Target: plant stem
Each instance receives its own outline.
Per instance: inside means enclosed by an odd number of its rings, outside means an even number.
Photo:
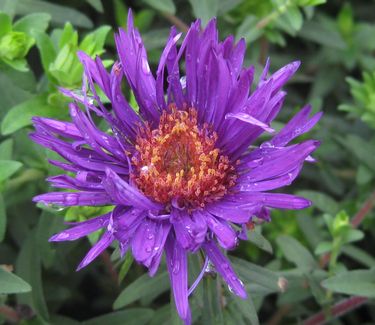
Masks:
[[[179,18],[178,17],[174,15],[169,13],[163,12],[163,16],[179,29],[181,31],[185,33],[189,30],[189,26]]]
[[[353,228],[357,228],[363,221],[367,214],[371,211],[375,204],[375,190],[364,203],[361,208],[355,215],[352,219],[351,222]],[[330,253],[327,253],[322,256],[319,263],[322,268],[325,268],[328,264],[330,260],[331,256]]]
[[[276,10],[272,12],[268,15],[263,18],[256,24],[256,28],[258,29],[262,29],[268,25],[270,23],[275,20],[280,16],[286,12],[290,5],[291,6],[293,3],[293,1],[289,0],[287,0],[283,5],[278,7]]]
[[[365,304],[368,300],[368,298],[355,296],[341,301],[336,304],[331,308],[329,310],[331,317],[327,319],[325,311],[321,311],[315,314],[305,321],[304,320],[303,325],[321,325],[325,324],[329,320],[333,320],[331,319],[337,318]]]

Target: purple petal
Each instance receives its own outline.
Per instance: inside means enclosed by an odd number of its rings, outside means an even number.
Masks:
[[[195,251],[199,248],[201,243],[205,240],[205,236],[207,231],[207,226],[204,217],[199,211],[195,211],[192,218],[187,212],[176,209],[172,209],[171,214],[171,222],[173,225],[176,237],[183,249],[189,249],[187,250]]]
[[[185,320],[185,324],[188,324],[191,318],[190,314],[190,310],[188,300],[188,273],[187,256],[186,252],[180,245],[176,239],[169,235],[165,248],[166,254],[167,266],[169,273],[172,288],[177,311],[181,319]]]
[[[103,187],[101,183],[101,179],[99,177],[98,180],[100,182],[94,182],[78,178],[74,178],[64,174],[64,175],[53,176],[48,178],[47,179],[48,182],[51,182],[51,186],[59,188],[72,189],[74,189],[84,191],[102,191],[103,193]]]
[[[216,236],[218,241],[223,248],[228,249],[232,249],[237,246],[238,242],[238,239],[235,231],[229,226],[227,222],[219,220],[208,214],[206,214],[206,217],[207,225]]]
[[[64,137],[70,138],[78,140],[82,140],[83,138],[82,134],[80,132],[73,123],[46,118],[40,117],[33,117],[32,120],[34,125],[37,130],[40,128],[50,131]]]
[[[80,238],[88,235],[100,229],[101,228],[106,227],[109,221],[110,215],[111,217],[111,212],[101,216],[90,219],[86,221],[80,222],[75,224],[75,226],[69,229],[64,230],[57,234],[52,236],[49,240],[50,242],[57,241],[73,241]]]
[[[208,241],[203,244],[203,248],[205,252],[215,267],[218,272],[223,278],[227,283],[231,290],[238,296],[244,299],[248,298],[243,284],[234,271],[232,267],[227,259],[221,252],[217,246],[212,241]]]
[[[147,54],[141,37],[137,29],[134,28],[133,17],[131,12],[129,9],[127,31],[120,29],[118,35],[115,35],[115,40],[124,73],[135,96],[140,107],[140,114],[151,123],[156,123],[159,121],[160,113],[157,105],[155,80],[151,73],[147,59]]]
[[[308,119],[308,115],[310,114],[311,110],[311,106],[307,105],[287,123],[281,131],[276,135],[273,138],[270,142],[276,146],[284,146],[292,140],[300,135],[305,133],[314,127],[314,126],[320,119],[323,113],[321,112],[317,113],[310,119]]]
[[[150,200],[143,194],[137,189],[129,184],[121,178],[113,171],[107,167],[106,172],[106,178],[103,182],[103,186],[107,192],[110,197],[116,202],[124,205],[133,206],[140,209],[159,210],[164,206],[160,204]]]
[[[241,177],[239,181],[243,183],[247,181],[255,182],[272,178],[291,173],[303,163],[307,156],[317,148],[321,144],[317,141],[312,140],[308,140],[300,144],[278,149],[270,149],[268,154],[261,155],[262,161],[260,165],[252,169]],[[251,155],[256,158],[256,152],[252,152]],[[293,179],[293,175],[291,175],[290,179]],[[257,150],[262,151],[262,148]]]
[[[256,119],[248,114],[244,113],[227,113],[225,117],[226,119],[230,118],[234,118],[250,124],[256,126],[257,126],[268,132],[273,133],[274,131],[276,131],[266,124]]]
[[[251,216],[249,212],[245,210],[239,209],[238,204],[224,201],[226,200],[220,200],[222,201],[215,202],[207,205],[206,208],[207,211],[215,216],[225,220],[240,224],[248,222]]]
[[[62,206],[98,206],[109,205],[113,204],[113,202],[106,192],[51,192],[40,195],[34,197],[33,200],[35,202],[40,202],[47,205],[50,204],[54,204]]]
[[[78,271],[86,266],[90,263],[97,257],[109,246],[110,246],[114,239],[114,238],[113,234],[107,231],[102,236],[100,240],[92,247],[84,258],[78,266],[76,271]]]
[[[303,209],[311,206],[311,201],[304,198],[289,194],[273,193],[249,192],[242,192],[236,195],[238,202],[239,208],[246,208],[247,205],[253,206],[255,204],[260,204],[264,206],[272,208],[287,209]]]

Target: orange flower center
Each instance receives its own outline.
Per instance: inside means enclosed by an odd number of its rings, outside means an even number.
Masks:
[[[196,207],[203,207],[207,203],[217,200],[224,196],[235,183],[237,176],[234,168],[229,161],[228,157],[221,154],[219,149],[215,147],[218,135],[206,124],[199,128],[197,121],[197,112],[193,107],[186,110],[177,110],[175,105],[171,104],[167,112],[163,111],[158,128],[151,130],[148,125],[140,129],[136,142],[137,153],[132,159],[134,169],[132,177],[140,190],[146,195],[161,203],[169,203],[175,199],[180,206],[191,208]]]

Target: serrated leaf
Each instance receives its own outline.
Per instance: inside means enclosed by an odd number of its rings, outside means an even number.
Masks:
[[[100,316],[83,322],[80,324],[85,325],[101,325],[105,324],[116,325],[140,325],[147,324],[152,318],[155,312],[151,309],[145,308],[134,308],[126,310],[122,311],[119,311]]]
[[[284,254],[285,258],[297,266],[298,268],[311,270],[315,268],[317,264],[314,258],[307,248],[306,248],[295,239],[292,237],[283,235],[277,238],[277,242]]]
[[[62,113],[58,109],[47,104],[47,99],[45,95],[38,95],[22,103],[11,108],[4,118],[1,125],[1,132],[4,136],[12,133],[22,128],[31,124],[31,119],[33,116],[56,117],[61,117]]]
[[[176,8],[173,2],[173,0],[143,0],[143,1],[155,9],[162,12],[166,12],[171,14],[175,14],[176,10]]]
[[[0,182],[2,182],[9,178],[10,177],[22,167],[22,163],[18,162],[19,161],[7,160],[0,160]]]
[[[126,306],[133,302],[138,300],[146,296],[152,296],[156,297],[162,293],[168,290],[170,286],[168,272],[162,272],[151,278],[147,273],[143,275],[133,282],[126,287],[120,294],[115,301],[113,307],[114,309],[118,309]]]
[[[368,270],[358,270],[352,271],[335,276],[328,279],[322,282],[322,286],[327,289],[340,293],[351,295],[355,295],[372,298],[375,298],[375,268]]]
[[[31,286],[26,282],[22,279],[14,274],[11,273],[6,271],[1,267],[0,268],[0,294],[10,294],[27,292],[31,291]]]

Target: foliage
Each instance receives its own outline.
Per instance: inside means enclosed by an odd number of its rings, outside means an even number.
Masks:
[[[37,207],[30,201],[33,196],[47,190],[44,178],[58,173],[58,169],[47,164],[47,159],[57,159],[54,154],[34,145],[28,138],[31,116],[68,118],[67,100],[58,90],[59,86],[71,89],[79,96],[83,69],[75,53],[80,49],[92,56],[105,56],[107,68],[116,60],[112,33],[125,24],[127,9],[133,7],[135,22],[142,32],[151,63],[155,69],[171,23],[184,33],[192,19],[200,18],[205,25],[212,16],[217,17],[221,37],[231,34],[248,41],[246,65],[255,64],[258,73],[269,56],[272,70],[299,58],[303,65],[287,89],[289,95],[280,119],[274,126],[278,130],[305,102],[310,102],[315,112],[322,109],[325,115],[310,137],[322,140],[322,147],[316,152],[317,163],[305,166],[301,178],[286,191],[306,196],[314,202],[313,207],[301,212],[273,211],[271,223],[250,225],[248,233],[249,240],[229,254],[235,269],[243,280],[249,294],[248,301],[239,300],[225,287],[210,264],[205,270],[205,277],[190,297],[194,324],[254,324],[265,323],[275,316],[283,324],[295,323],[321,311],[336,316],[332,307],[348,295],[366,297],[371,304],[374,298],[375,258],[372,251],[375,240],[374,188],[375,170],[375,49],[373,15],[375,3],[364,0],[347,2],[316,0],[191,0],[186,2],[175,0],[110,1],[90,0],[83,1],[1,0],[0,5],[0,96],[1,100],[0,179],[0,324],[6,321],[25,324],[131,324],[179,324],[169,293],[169,283],[165,264],[154,278],[149,278],[128,253],[121,259],[118,247],[112,247],[95,263],[79,273],[73,272],[87,248],[96,241],[99,233],[86,240],[55,246],[47,241],[50,236],[65,227],[63,222],[83,221],[109,208],[82,207],[63,210],[58,207]],[[346,323],[374,323],[375,317],[369,304],[344,316]],[[199,254],[189,257],[190,284],[197,278],[204,262]],[[135,101],[128,87],[124,87],[130,101]]]

